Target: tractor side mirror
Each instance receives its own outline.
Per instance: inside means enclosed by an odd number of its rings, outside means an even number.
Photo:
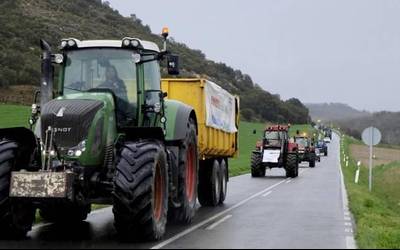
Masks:
[[[253,131],[254,136],[255,135],[257,134],[257,130],[255,128]]]
[[[168,73],[170,75],[178,75],[180,74],[179,65],[179,56],[175,55],[168,55],[167,59],[167,63]]]

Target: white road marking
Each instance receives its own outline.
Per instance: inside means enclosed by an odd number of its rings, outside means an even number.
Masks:
[[[346,222],[343,224],[347,227],[352,227],[352,223],[350,222]]]
[[[345,216],[344,219],[346,221],[351,221],[351,217],[347,216]]]
[[[353,233],[353,229],[351,228],[346,228],[345,231],[347,233]]]
[[[291,178],[290,180],[286,181],[286,184],[288,184],[292,182]]]
[[[272,195],[272,191],[270,191],[266,193],[261,196],[266,197],[270,195],[271,193]]]
[[[236,209],[240,207],[259,196],[267,192],[284,183],[287,180],[284,180],[280,182],[269,187],[262,191],[257,193],[246,199],[227,209],[206,220],[205,220],[190,228],[176,235],[165,241],[160,243],[150,249],[160,249],[174,242],[191,233],[222,216],[223,216]]]
[[[206,228],[206,230],[212,230],[214,229],[221,224],[233,217],[232,215],[228,215],[226,216],[220,220],[218,221]]]

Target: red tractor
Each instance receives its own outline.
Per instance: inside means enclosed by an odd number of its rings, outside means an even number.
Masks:
[[[266,168],[284,168],[286,171],[286,176],[289,177],[294,178],[298,177],[299,168],[298,147],[296,143],[290,141],[288,131],[290,126],[275,125],[267,127],[264,133],[262,140],[257,142],[256,149],[252,154],[251,163],[251,167],[252,177],[264,177],[266,173]]]

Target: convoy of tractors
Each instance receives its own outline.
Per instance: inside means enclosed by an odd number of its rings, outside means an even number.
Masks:
[[[229,159],[238,154],[239,98],[229,93],[214,83],[205,79],[161,79],[160,65],[165,60],[169,75],[179,75],[179,58],[167,50],[168,29],[163,30],[165,44],[162,50],[154,43],[128,37],[121,40],[81,41],[73,38],[61,40],[59,53],[55,55],[47,42],[41,40],[42,56],[42,76],[40,92],[36,93],[29,122],[31,128],[9,128],[0,130],[0,232],[11,237],[23,237],[32,229],[37,209],[44,220],[51,222],[84,221],[91,211],[91,204],[112,205],[116,230],[122,240],[160,240],[166,232],[167,221],[190,223],[195,216],[197,200],[204,206],[217,206],[225,202],[229,177]],[[322,139],[317,141],[299,132],[293,137],[289,136],[290,126],[274,125],[266,128],[252,155],[251,172],[253,177],[265,177],[267,168],[284,168],[287,177],[297,178],[299,174],[299,164],[307,161],[312,169],[322,153],[328,155],[326,144]],[[54,81],[54,75],[58,75],[60,80]]]

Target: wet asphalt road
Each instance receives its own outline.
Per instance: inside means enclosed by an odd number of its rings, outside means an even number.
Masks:
[[[159,248],[308,248],[316,249],[323,248],[354,248],[354,243],[351,217],[348,211],[339,164],[339,141],[336,135],[329,147],[329,157],[322,157],[322,161],[313,169],[308,168],[307,164],[301,166],[300,175],[297,179],[287,179],[283,170],[279,169],[268,171],[265,178],[253,179],[248,175],[232,178],[228,186],[229,192],[225,205],[217,208],[199,208],[194,222],[189,226],[169,225],[164,241],[147,243],[119,243],[113,224],[113,217],[111,208],[100,210],[91,214],[86,222],[74,226],[58,225],[39,225],[34,228],[27,239],[22,241],[0,241],[0,248],[110,248],[114,249]]]

